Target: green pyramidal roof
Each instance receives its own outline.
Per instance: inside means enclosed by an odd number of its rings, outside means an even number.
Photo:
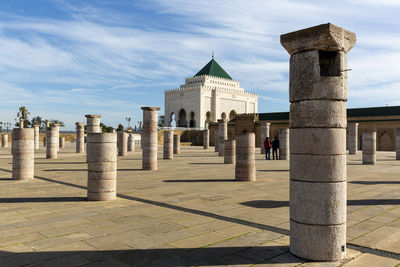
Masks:
[[[219,64],[213,59],[212,59],[193,77],[204,75],[214,76],[227,79],[233,80]]]

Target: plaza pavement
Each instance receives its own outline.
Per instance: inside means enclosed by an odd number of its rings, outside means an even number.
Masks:
[[[361,152],[355,156],[348,156],[348,180],[347,259],[341,263],[310,263],[293,256],[288,252],[289,238],[289,161],[265,161],[262,155],[256,154],[257,182],[234,182],[234,166],[223,164],[223,157],[218,157],[213,147],[205,151],[200,147],[181,146],[181,153],[172,160],[162,160],[162,148],[159,146],[159,171],[141,171],[141,151],[129,152],[127,157],[118,157],[118,199],[110,202],[89,202],[85,200],[87,176],[85,154],[76,154],[74,144],[67,143],[67,149],[61,149],[57,160],[46,159],[43,145],[35,156],[35,179],[31,181],[10,181],[12,167],[10,149],[0,148],[0,266],[224,266],[400,266],[400,161],[395,161],[395,152],[377,152],[377,165],[361,166]]]

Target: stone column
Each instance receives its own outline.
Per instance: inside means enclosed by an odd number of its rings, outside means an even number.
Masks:
[[[34,179],[34,129],[30,128],[14,128],[12,133],[13,139],[12,152],[13,158],[12,179],[19,180]]]
[[[46,142],[47,140],[46,141],[47,132],[47,128],[48,130],[50,126],[50,122],[49,120],[45,120],[45,128],[46,126],[45,131],[45,135],[43,139],[43,146],[46,146]]]
[[[224,163],[227,164],[235,164],[236,154],[236,141],[234,140],[225,140],[224,145]]]
[[[116,148],[117,137],[117,133],[92,133],[88,134],[87,143],[88,167],[88,183],[87,196],[88,200],[101,201],[112,200],[116,198],[116,189],[117,167],[117,146]]]
[[[100,126],[100,121],[101,115],[85,115],[85,116],[87,119],[87,134],[94,133],[101,133],[102,131],[101,127]]]
[[[353,122],[349,122],[348,125],[348,135],[349,139],[348,146],[349,154],[351,155],[355,155],[357,154],[358,144],[358,123]]]
[[[173,159],[174,141],[174,135],[172,130],[164,130],[164,135],[163,154],[163,159]]]
[[[131,151],[135,151],[135,141],[134,137],[132,133],[129,133],[128,138],[128,149],[129,153]]]
[[[59,147],[61,148],[65,148],[65,138],[63,137],[59,137]]]
[[[255,153],[255,133],[243,133],[236,135],[236,154],[235,175],[235,179],[239,181],[255,181],[256,179]]]
[[[280,144],[279,153],[279,159],[282,160],[289,160],[290,149],[289,146],[289,129],[287,128],[283,129],[281,129],[279,133]]]
[[[395,130],[396,136],[396,160],[400,160],[400,128],[396,128]]]
[[[40,129],[38,124],[34,124],[33,126],[34,132],[34,149],[37,150],[39,149],[39,138],[40,134],[39,129]]]
[[[260,121],[260,127],[261,131],[260,138],[260,146],[261,154],[265,154],[264,142],[267,136],[268,138],[269,136],[270,123],[268,123],[264,121]]]
[[[329,23],[286,34],[281,36],[281,43],[290,54],[290,76],[289,80],[290,114],[290,241],[290,252],[301,258],[314,261],[339,261],[345,258],[346,252],[346,131],[347,124],[346,105],[348,88],[347,83],[347,52],[354,46],[356,39],[355,34]]]
[[[83,153],[85,152],[85,148],[84,137],[85,137],[84,130],[84,123],[82,122],[76,122],[76,153]]]
[[[204,129],[203,132],[203,149],[208,149],[209,147],[209,131],[208,129]]]
[[[218,146],[219,144],[218,145],[219,139],[218,137],[219,131],[217,127],[214,131],[214,144],[215,152],[218,152],[219,150]]]
[[[155,107],[142,107],[143,113],[143,118],[142,141],[142,168],[145,170],[157,170],[157,139],[158,131],[157,133],[158,111],[161,108]]]
[[[86,131],[87,135],[91,133],[101,133],[102,131],[101,127],[100,126],[100,121],[101,115],[85,115],[86,119],[87,117],[86,127]],[[88,161],[88,156],[86,153],[86,161]],[[87,140],[87,137],[86,138]]]
[[[3,148],[7,148],[8,146],[8,134],[3,134],[2,137],[2,146]]]
[[[46,158],[49,159],[57,159],[58,145],[57,128],[55,127],[48,127],[46,131]]]
[[[127,133],[122,131],[118,131],[117,134],[117,142],[118,152],[118,156],[127,156],[127,153],[128,137]]]
[[[376,131],[374,130],[370,130],[372,131],[364,132],[362,135],[362,164],[370,165],[374,165],[376,162]]]
[[[60,147],[59,130],[59,124],[54,124],[54,126],[56,133],[57,139],[56,137],[57,146],[57,150],[58,152]]]
[[[24,128],[24,121],[26,121],[22,118],[20,118],[19,121],[20,124],[20,128]]]
[[[180,154],[180,134],[174,134],[173,137],[173,154]]]
[[[218,120],[218,155],[220,156],[224,156],[224,143],[226,139],[227,141],[227,122],[221,119],[222,120]]]

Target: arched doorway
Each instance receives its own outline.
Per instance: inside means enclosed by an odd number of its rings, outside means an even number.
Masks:
[[[229,120],[230,120],[234,119],[237,115],[236,111],[234,110],[232,110],[229,114]]]
[[[209,124],[211,120],[211,113],[209,110],[206,114],[206,118],[204,126],[206,128],[208,128]]]
[[[176,127],[176,117],[175,113],[171,113],[170,118],[170,125],[168,126],[172,127]]]
[[[193,111],[190,113],[190,128],[194,128],[196,127],[195,114]]]
[[[395,147],[392,136],[387,132],[385,130],[379,137],[379,150],[382,151],[392,151],[394,148]]]
[[[186,113],[184,109],[181,109],[179,112],[178,128],[179,127],[187,127]]]
[[[224,111],[221,115],[221,119],[225,121],[226,121],[227,116],[225,112]]]

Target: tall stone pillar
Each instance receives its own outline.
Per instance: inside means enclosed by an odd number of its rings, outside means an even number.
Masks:
[[[235,164],[236,158],[236,141],[234,140],[225,140],[224,147],[224,163],[227,164]]]
[[[219,136],[219,131],[217,127],[214,131],[214,146],[215,150],[213,151],[218,152],[219,152],[219,148],[218,147],[219,143],[219,139],[218,134]]]
[[[180,134],[174,134],[173,139],[173,154],[180,154]]]
[[[65,148],[65,137],[59,137],[59,147],[61,148]]]
[[[8,146],[8,134],[3,134],[2,137],[2,146],[3,148],[7,148]]]
[[[266,137],[269,137],[270,125],[271,124],[264,121],[260,121],[260,127],[261,131],[260,138],[260,146],[261,154],[265,154],[266,153],[264,145],[264,140],[265,142]]]
[[[143,118],[142,141],[142,168],[145,170],[157,170],[157,139],[158,131],[157,133],[158,111],[161,108],[155,107],[142,107],[143,113]]]
[[[227,122],[221,119],[222,120],[218,120],[218,155],[220,156],[224,156],[224,143],[226,139],[227,141]]]
[[[100,126],[100,121],[101,115],[85,115],[86,119],[87,117],[86,127],[86,131],[87,135],[91,133],[101,133],[102,131],[101,127]],[[86,153],[86,161],[88,161],[88,156]],[[87,137],[86,138],[87,140]]]
[[[243,133],[236,135],[236,152],[235,175],[235,180],[242,181],[256,181],[255,153],[255,133]]]
[[[396,134],[396,160],[400,160],[400,128],[396,128],[395,132]]]
[[[46,158],[49,159],[57,159],[58,145],[57,128],[55,127],[48,127],[46,131]]]
[[[51,128],[50,127],[50,122],[49,120],[45,120],[45,128],[46,126],[45,131],[45,135],[43,139],[43,146],[46,146],[46,140],[47,142],[46,138],[47,134],[47,129]]]
[[[88,134],[87,143],[88,165],[88,183],[87,196],[88,200],[101,201],[112,200],[116,198],[116,189],[117,167],[117,146],[116,148],[117,137],[117,133],[92,133]]]
[[[56,137],[57,147],[57,151],[59,151],[60,145],[59,130],[59,124],[54,124],[54,126],[56,133],[57,139]]]
[[[34,179],[34,129],[30,128],[14,128],[12,133],[13,139],[12,152],[13,158],[12,179],[19,180]]]
[[[351,155],[355,155],[357,154],[358,144],[358,123],[353,122],[349,122],[348,125],[348,139],[349,137],[348,146],[349,154]]]
[[[289,160],[290,147],[289,144],[289,129],[287,128],[283,129],[281,129],[279,133],[280,144],[279,149],[279,159],[282,160]]]
[[[128,149],[129,153],[131,151],[135,151],[135,139],[132,133],[129,133],[128,138]]]
[[[100,126],[100,121],[101,115],[85,115],[85,116],[87,119],[87,134],[94,133],[101,133],[102,131],[101,127]]]
[[[128,143],[128,136],[126,132],[122,131],[118,131],[117,134],[117,142],[118,152],[118,156],[127,156],[127,151],[128,151],[127,147]]]
[[[20,118],[19,121],[20,124],[20,128],[24,128],[24,121],[26,121],[22,118]]]
[[[39,130],[39,126],[38,124],[34,124],[33,126],[34,132],[34,149],[37,150],[39,149],[39,134],[40,136]]]
[[[362,138],[362,164],[369,165],[374,165],[376,162],[376,130],[371,130],[363,133]]]
[[[84,130],[84,123],[82,122],[76,122],[76,153],[83,153],[85,152],[85,148],[84,137],[85,137]]]
[[[203,149],[208,149],[209,147],[209,131],[208,129],[204,129],[203,132]]]
[[[290,54],[290,75],[289,88],[290,104],[290,237],[290,252],[299,257],[315,261],[338,261],[344,258],[346,254],[346,128],[347,119],[346,112],[347,90],[347,53],[355,45],[356,37],[354,33],[345,30],[332,24],[325,24],[287,34],[281,36],[281,43]]]
[[[163,154],[163,159],[173,159],[174,141],[174,135],[172,130],[164,130],[164,135]]]

